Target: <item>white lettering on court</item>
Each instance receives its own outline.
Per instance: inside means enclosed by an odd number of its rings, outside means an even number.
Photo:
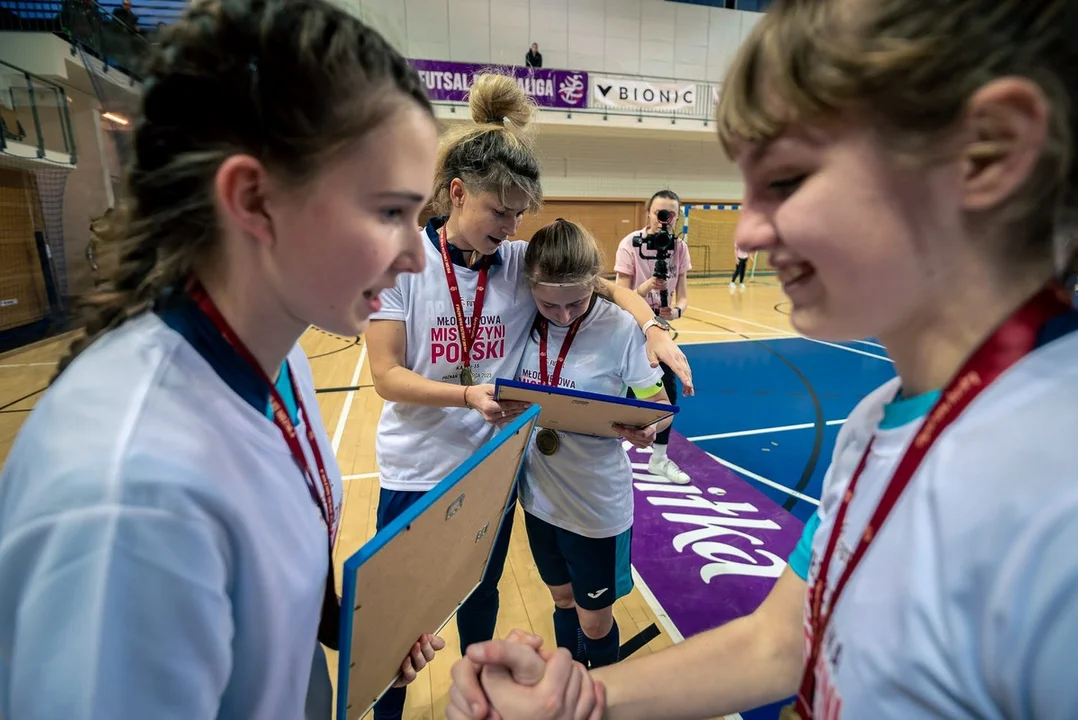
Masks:
[[[766,542],[753,532],[780,530],[780,526],[772,520],[758,517],[759,509],[750,503],[717,501],[706,498],[700,488],[663,482],[661,478],[649,478],[649,482],[635,482],[634,487],[644,494],[649,505],[662,508],[681,508],[699,512],[663,512],[662,518],[671,524],[689,526],[676,534],[672,541],[673,549],[682,554],[687,548],[708,562],[700,570],[700,577],[706,583],[717,576],[733,575],[778,578],[787,564],[784,559],[760,547]],[[751,553],[720,539],[738,538],[752,546]],[[723,488],[708,488],[707,493],[718,496],[726,495]]]

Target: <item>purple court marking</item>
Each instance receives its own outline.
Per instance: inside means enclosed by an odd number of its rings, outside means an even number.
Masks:
[[[629,456],[634,465],[635,518],[632,541],[632,564],[682,635],[687,637],[723,624],[754,611],[770,591],[801,535],[803,524],[739,476],[713,460],[708,454],[674,431],[668,453],[692,478],[692,485],[675,485],[650,475],[645,468],[650,456],[630,447]]]

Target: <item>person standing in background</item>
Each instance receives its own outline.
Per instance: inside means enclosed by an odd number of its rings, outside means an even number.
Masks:
[[[658,214],[664,210],[673,214],[672,226],[680,216],[680,201],[677,194],[669,190],[660,190],[649,199],[646,207],[647,225],[643,229],[631,233],[620,241],[616,255],[615,266],[618,285],[635,291],[647,301],[657,316],[657,321],[664,323],[681,318],[688,304],[687,273],[692,267],[687,244],[678,237],[672,254],[667,260],[669,278],[674,279],[675,303],[673,307],[663,305],[661,292],[668,289],[671,280],[661,280],[654,277],[656,259],[643,259],[633,243],[633,237],[644,236],[662,229]],[[648,467],[649,472],[676,484],[688,484],[692,479],[667,455],[671,426],[657,433]],[[672,404],[677,404],[676,377],[669,367],[663,365],[663,384],[667,389]],[[674,228],[670,227],[671,234],[676,234]]]
[[[543,68],[543,60],[542,55],[539,51],[539,47],[537,43],[532,43],[531,47],[526,55],[525,60],[526,67],[537,68]]]
[[[740,275],[740,286],[742,290],[745,288],[745,275],[749,253],[739,247],[735,241],[734,249],[737,262],[730,284],[730,289],[734,290]]]

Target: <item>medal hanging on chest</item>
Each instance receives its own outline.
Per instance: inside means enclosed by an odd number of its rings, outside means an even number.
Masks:
[[[779,720],[802,720],[802,719],[796,708],[796,702],[782,708],[779,715]]]
[[[466,324],[463,311],[463,304],[454,268],[450,256],[445,224],[439,231],[439,248],[454,310],[455,319],[460,340],[461,366],[459,381],[462,386],[471,386],[475,384],[475,376],[471,364],[472,350],[481,320],[489,273],[490,257],[485,257],[480,261],[481,265],[479,271],[470,327]]]
[[[544,318],[540,319],[538,331],[539,335],[539,357],[540,379],[542,384],[557,388],[559,383],[562,369],[569,350],[583,320],[582,315],[571,324],[564,339],[552,374],[548,375],[548,364],[547,341],[549,322]],[[554,455],[560,447],[560,439],[555,430],[548,428],[542,428],[536,436],[536,446],[542,454],[549,456]]]
[[[553,455],[558,451],[560,444],[560,440],[556,432],[548,428],[542,428],[538,433],[536,437],[536,446],[542,454],[549,456]]]

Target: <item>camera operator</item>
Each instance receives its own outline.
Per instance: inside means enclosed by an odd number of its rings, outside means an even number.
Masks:
[[[692,268],[687,244],[677,236],[680,229],[680,202],[678,196],[670,190],[661,190],[653,195],[646,205],[647,225],[643,229],[629,234],[619,243],[615,264],[618,285],[634,290],[645,299],[656,313],[655,325],[671,331],[668,321],[680,318],[688,306],[687,272]],[[648,468],[651,473],[677,484],[688,484],[691,479],[667,454],[670,432],[669,427],[656,435]],[[677,404],[677,378],[667,365],[662,364],[664,385],[672,403]],[[669,301],[671,289],[675,301],[672,307]]]

